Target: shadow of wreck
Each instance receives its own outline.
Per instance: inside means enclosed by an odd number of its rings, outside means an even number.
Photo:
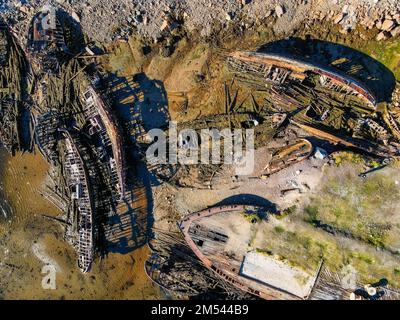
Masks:
[[[152,230],[154,219],[152,214],[153,210],[152,186],[160,184],[157,178],[148,168],[148,164],[143,161],[143,146],[140,142],[142,137],[150,130],[156,128],[167,128],[169,119],[167,95],[161,81],[149,79],[143,72],[129,77],[121,77],[114,74],[109,74],[103,79],[105,88],[109,88],[109,95],[112,100],[113,110],[123,133],[127,167],[127,193],[124,201],[119,204],[114,215],[110,216],[106,223],[103,242],[106,252],[115,252],[126,254],[144,245],[153,237]]]

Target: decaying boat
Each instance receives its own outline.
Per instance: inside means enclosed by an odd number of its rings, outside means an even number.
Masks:
[[[241,76],[246,75],[255,77],[262,83],[269,83],[282,84],[289,80],[302,82],[309,78],[317,77],[316,84],[320,86],[336,92],[341,92],[346,94],[355,96],[363,100],[372,110],[376,110],[376,99],[367,87],[359,81],[330,66],[325,66],[314,63],[302,61],[301,59],[288,56],[268,53],[241,51],[230,53],[227,60],[228,66],[232,72],[237,73]]]
[[[97,138],[99,142],[99,146],[103,151],[102,161],[108,162],[110,174],[111,185],[116,186],[121,200],[125,195],[125,163],[122,142],[122,138],[115,120],[106,101],[92,85],[88,85],[82,96],[83,108],[87,124],[86,123],[87,133],[93,138]]]
[[[398,148],[390,143],[391,137],[390,133],[384,128],[378,124],[373,119],[365,118],[351,118],[345,117],[341,114],[335,116],[333,122],[323,118],[325,113],[313,106],[309,106],[298,113],[289,121],[304,130],[315,136],[329,141],[335,144],[340,144],[347,147],[355,148],[367,153],[381,157],[389,157],[398,156],[399,152]]]
[[[50,5],[44,5],[41,9],[34,17],[31,23],[28,38],[27,51],[36,70],[41,70],[47,73],[59,73],[60,65],[68,51],[67,45],[66,44],[63,26],[58,16],[58,9]]]
[[[272,158],[264,169],[266,175],[270,175],[283,169],[289,166],[304,160],[310,156],[313,150],[311,142],[306,139],[301,139],[289,145],[279,148],[272,154]]]
[[[6,65],[8,61],[9,47],[9,41],[8,37],[9,37],[8,33],[7,26],[1,18],[0,19],[0,66],[2,67]]]
[[[228,128],[236,129],[245,128],[250,128],[254,127],[258,125],[260,120],[256,118],[253,114],[249,113],[241,113],[237,113],[227,114],[222,114],[209,116],[205,116],[191,121],[183,122],[179,123],[177,128],[179,132],[180,131],[186,129],[198,130],[205,129],[213,129],[222,130]]]
[[[25,58],[22,51],[16,42],[6,23],[0,17],[0,141],[11,154],[23,147],[22,130],[20,121],[24,107],[22,103],[24,74],[25,62]]]
[[[81,271],[85,273],[89,271],[91,267],[94,258],[95,210],[92,191],[90,186],[89,177],[85,163],[80,150],[80,141],[78,137],[73,136],[66,130],[60,131],[64,136],[65,145],[64,164],[63,162],[67,184],[70,190],[72,213],[71,220],[72,232],[70,232],[72,244],[76,247],[78,258],[78,265]]]
[[[274,113],[256,117],[253,113],[245,112],[236,112],[238,113],[216,115],[204,117],[192,121],[179,123],[177,128],[178,130],[178,148],[196,147],[197,145],[193,145],[194,141],[198,141],[199,145],[201,141],[201,134],[200,130],[228,130],[230,131],[236,129],[254,129],[255,146],[258,147],[270,140],[281,126],[286,119],[286,114],[282,113]],[[196,138],[186,132],[184,134],[180,134],[185,130],[196,130]]]
[[[311,274],[297,268],[290,266],[263,253],[255,251],[248,251],[248,244],[252,222],[260,216],[264,216],[269,214],[266,208],[243,205],[231,205],[214,207],[191,214],[181,221],[180,228],[189,246],[206,267],[225,280],[240,289],[264,299],[287,299],[292,300],[308,298],[314,285],[318,272]]]
[[[36,124],[35,131],[36,143],[40,152],[47,161],[52,164],[57,163],[59,159],[58,144],[59,129],[60,125],[60,120],[58,116],[57,111],[51,110],[37,116],[36,120],[35,118]]]

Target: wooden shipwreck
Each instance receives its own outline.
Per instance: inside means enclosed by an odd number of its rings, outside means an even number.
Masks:
[[[289,80],[303,81],[308,77],[318,76],[318,82],[321,86],[338,92],[342,92],[359,97],[372,109],[376,109],[376,99],[372,93],[359,81],[331,67],[303,61],[289,56],[257,52],[238,51],[231,53],[228,57],[228,65],[232,71],[241,75],[245,74],[254,76],[263,82],[282,84]]]
[[[68,55],[68,49],[65,41],[64,28],[58,16],[58,9],[50,5],[44,5],[41,9],[33,18],[28,35],[27,52],[32,62],[37,69],[51,74],[59,72],[60,66],[60,62],[67,53]]]
[[[87,128],[89,135],[93,137],[96,136],[100,139],[102,147],[104,151],[103,155],[108,159],[104,160],[107,161],[110,169],[110,175],[112,184],[117,187],[121,200],[125,195],[125,165],[124,154],[121,135],[119,129],[107,103],[107,102],[96,89],[93,85],[88,85],[82,96],[82,100],[85,117],[87,121]]]
[[[95,217],[95,209],[92,191],[90,184],[89,176],[80,148],[81,148],[80,141],[77,137],[73,137],[67,130],[62,130],[62,133],[65,137],[65,144],[64,165],[65,174],[71,197],[72,217],[71,226],[72,224],[71,241],[76,248],[78,255],[78,265],[81,271],[85,273],[89,271],[94,258],[94,253],[95,245],[94,241]]]
[[[269,105],[276,109],[288,112],[288,118],[291,123],[306,131],[311,135],[338,144],[380,157],[395,157],[399,155],[398,140],[399,134],[398,127],[391,114],[387,112],[381,113],[374,95],[362,82],[329,65],[324,65],[304,60],[300,57],[291,56],[284,54],[236,51],[228,55],[227,62],[229,68],[236,78],[259,91],[265,91]]]
[[[23,111],[25,110],[22,99],[23,99],[25,68],[25,57],[20,47],[19,47],[6,23],[0,17],[0,141],[11,154],[23,148],[22,127],[21,120]]]

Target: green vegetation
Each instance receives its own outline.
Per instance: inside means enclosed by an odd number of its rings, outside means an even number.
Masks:
[[[387,261],[383,263],[379,252],[372,250],[365,251],[361,249],[357,249],[345,245],[336,238],[326,233],[316,229],[304,230],[298,232],[288,231],[274,226],[272,230],[263,230],[263,241],[255,242],[256,251],[273,257],[290,265],[301,269],[311,273],[315,272],[321,261],[324,261],[324,266],[335,272],[340,272],[344,266],[351,265],[358,273],[360,281],[367,283],[372,283],[377,281],[382,278],[387,278],[390,284],[396,286],[400,286],[400,268],[395,267],[397,260]]]
[[[290,264],[301,268],[310,271],[310,269],[316,268],[324,255],[324,251],[327,245],[318,242],[309,236],[290,231],[286,231],[283,227],[275,226],[272,233],[268,230],[265,235],[268,240],[264,242],[262,246],[258,246],[260,251],[268,251],[281,258],[279,260],[286,260]]]
[[[256,224],[264,219],[268,214],[269,213],[261,212],[247,211],[243,211],[241,214],[249,223]]]
[[[365,162],[363,158],[360,154],[358,154],[351,152],[346,151],[342,151],[335,154],[333,156],[334,161],[337,166],[347,163],[362,164]]]
[[[294,266],[309,272],[315,271],[321,261],[333,272],[340,272],[344,266],[350,265],[358,272],[359,280],[365,283],[371,283],[386,277],[391,285],[400,287],[400,270],[398,266],[398,256],[383,250],[397,248],[400,241],[400,225],[395,218],[398,213],[400,199],[399,188],[395,185],[396,172],[393,167],[380,172],[376,172],[365,179],[358,177],[358,166],[346,166],[338,172],[338,168],[330,167],[326,173],[326,179],[321,188],[316,195],[310,198],[303,209],[297,208],[291,215],[290,222],[278,216],[270,216],[279,223],[268,223],[265,228],[260,229],[253,243],[259,252],[264,252]],[[340,233],[333,235],[327,232],[317,225],[319,223],[332,227]],[[378,246],[382,250],[375,250]]]
[[[243,212],[242,214],[245,219],[250,223],[254,224],[258,223],[261,219],[257,213],[251,213]]]
[[[365,47],[361,48],[362,51],[371,56],[386,66],[390,70],[393,72],[397,80],[400,80],[400,67],[399,69],[400,63],[400,39],[392,39],[394,40],[382,41],[383,42],[375,41],[369,41]]]
[[[311,198],[309,203],[304,209],[304,220],[310,223],[314,224],[317,219],[340,230],[342,230],[374,246],[385,247],[391,244],[389,240],[393,238],[393,233],[399,231],[396,225],[392,225],[392,214],[397,211],[397,202],[399,199],[399,191],[395,184],[394,179],[390,176],[380,174],[376,174],[365,179],[361,179],[356,176],[349,175],[339,180],[335,177],[330,178],[322,189],[318,196]]]
[[[201,58],[202,56],[207,50],[208,49],[206,45],[204,44],[198,44],[193,51],[192,55],[189,60],[196,60]]]
[[[273,255],[272,251],[264,249],[258,248],[257,248],[254,250],[258,253],[263,254],[270,256]]]
[[[285,233],[285,229],[281,226],[275,226],[274,229],[275,232],[279,234],[283,233],[284,231]]]
[[[304,208],[304,211],[306,214],[307,215],[305,220],[308,222],[313,223],[317,220],[318,220],[318,207],[313,205],[309,205]]]
[[[288,207],[281,211],[279,215],[276,215],[277,220],[278,219],[282,219],[288,216],[292,215],[296,213],[298,209],[296,205],[295,205]]]

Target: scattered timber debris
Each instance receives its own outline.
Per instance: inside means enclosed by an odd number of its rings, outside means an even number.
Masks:
[[[367,87],[359,81],[331,66],[325,66],[305,61],[298,57],[257,52],[234,52],[228,56],[227,64],[237,80],[256,91],[259,95],[263,91],[262,98],[268,103],[263,106],[284,112],[289,112],[288,118],[291,123],[306,131],[311,135],[316,136],[333,143],[356,149],[380,157],[393,157],[399,155],[398,125],[393,118],[393,112],[378,110],[376,99]]]
[[[111,111],[108,100],[100,87],[100,78],[95,65],[88,59],[79,59],[84,50],[72,56],[66,41],[66,31],[59,16],[59,9],[46,5],[33,19],[28,41],[28,57],[35,70],[36,82],[35,99],[36,103],[33,114],[36,142],[41,153],[51,166],[48,185],[43,195],[63,211],[65,224],[65,238],[76,248],[78,255],[78,266],[82,272],[88,272],[101,243],[99,230],[107,229],[102,225],[117,212],[126,195],[125,164],[121,132]]]
[[[347,75],[343,74],[332,67],[319,65],[303,61],[299,58],[291,57],[283,55],[279,55],[255,52],[242,52],[238,51],[230,54],[227,60],[229,68],[240,77],[254,76],[260,84],[268,82],[276,84],[281,84],[292,81],[303,82],[312,80],[307,78],[317,77],[317,79],[312,79],[315,85],[340,93],[351,95],[363,100],[370,109],[376,110],[376,99],[363,84]]]
[[[25,109],[25,105],[23,100],[25,92],[24,80],[26,69],[26,64],[25,57],[22,50],[18,45],[5,22],[0,17],[0,141],[10,153],[14,154],[15,152],[24,148],[24,142],[22,124],[22,120]]]

